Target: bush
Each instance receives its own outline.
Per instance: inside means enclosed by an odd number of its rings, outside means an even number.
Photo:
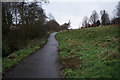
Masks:
[[[11,53],[13,53],[13,52],[24,48],[28,45],[29,41],[34,39],[38,37],[41,38],[45,37],[47,34],[46,30],[41,24],[38,28],[38,26],[33,26],[25,24],[23,25],[18,25],[16,29],[12,29],[5,35],[3,35],[3,43],[4,41],[3,46],[3,57],[7,56]]]
[[[2,56],[5,57],[3,56],[8,56],[9,52],[10,54],[10,49],[8,43],[5,41],[3,41],[2,46],[3,44],[2,49],[2,54],[3,52]]]

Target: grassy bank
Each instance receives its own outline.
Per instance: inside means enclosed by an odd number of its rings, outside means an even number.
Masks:
[[[2,70],[4,74],[7,70],[8,70],[13,66],[19,63],[21,60],[30,55],[40,48],[46,43],[47,39],[47,37],[43,37],[45,38],[37,38],[33,40],[29,41],[29,42],[28,46],[21,50],[17,50],[19,51],[13,53],[8,56],[3,58],[2,61]]]
[[[120,48],[119,44],[118,46],[118,41],[120,38],[118,34],[118,31],[120,31],[119,26],[102,26],[100,27],[90,28],[77,30],[73,30],[61,32],[57,33],[56,37],[59,43],[60,43],[59,50],[59,57],[61,66],[61,70],[63,73],[65,78],[116,78],[120,77],[119,72],[119,67],[118,63],[120,63],[120,55],[118,52],[118,48]]]

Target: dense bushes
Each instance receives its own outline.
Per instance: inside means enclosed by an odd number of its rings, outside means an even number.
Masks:
[[[5,35],[3,37],[3,49],[2,47],[3,52],[3,56],[6,56],[14,51],[24,48],[26,45],[27,47],[28,42],[33,39],[37,37],[41,38],[45,36],[47,36],[47,31],[44,27],[43,29],[42,26],[38,27],[34,26],[30,26],[29,24],[29,26],[25,25],[18,25],[20,26],[16,26],[19,28],[10,31]]]
[[[2,49],[2,53],[5,53],[1,55],[6,56],[10,53],[10,48],[7,42],[6,41],[2,41],[4,42],[1,44],[3,44]]]
[[[48,31],[59,31],[60,30],[60,26],[55,20],[51,20],[46,23],[46,27]]]

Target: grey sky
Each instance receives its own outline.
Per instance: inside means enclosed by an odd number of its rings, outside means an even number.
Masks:
[[[89,18],[93,10],[96,10],[99,15],[100,15],[100,10],[104,10],[105,9],[109,14],[111,18],[114,17],[113,14],[114,9],[118,2],[118,0],[114,0],[114,2],[111,0],[108,1],[110,2],[106,2],[109,0],[100,0],[100,2],[95,2],[95,0],[89,0],[89,2],[86,1],[88,0],[84,0],[84,2],[82,2],[83,0],[71,0],[67,1],[69,0],[64,1],[66,0],[62,1],[58,0],[54,1],[56,0],[51,0],[49,4],[47,5],[43,5],[43,7],[45,10],[46,14],[49,14],[50,13],[55,17],[56,21],[60,23],[61,24],[62,24],[69,21],[70,19],[71,23],[71,27],[74,28],[79,28],[80,24],[81,25],[83,17],[86,16]]]

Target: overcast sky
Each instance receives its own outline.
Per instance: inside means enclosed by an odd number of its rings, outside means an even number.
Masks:
[[[117,4],[119,0],[100,0],[98,3],[98,0],[88,0],[90,1],[86,0],[49,0],[50,2],[49,4],[45,5],[43,5],[43,7],[45,10],[46,14],[47,14],[51,13],[59,24],[62,24],[69,21],[70,19],[71,23],[71,28],[79,28],[82,22],[83,17],[86,16],[89,18],[92,13],[93,9],[94,11],[95,9],[100,16],[100,10],[104,10],[105,9],[109,14],[110,18],[114,17],[113,12],[114,14],[115,7]]]

